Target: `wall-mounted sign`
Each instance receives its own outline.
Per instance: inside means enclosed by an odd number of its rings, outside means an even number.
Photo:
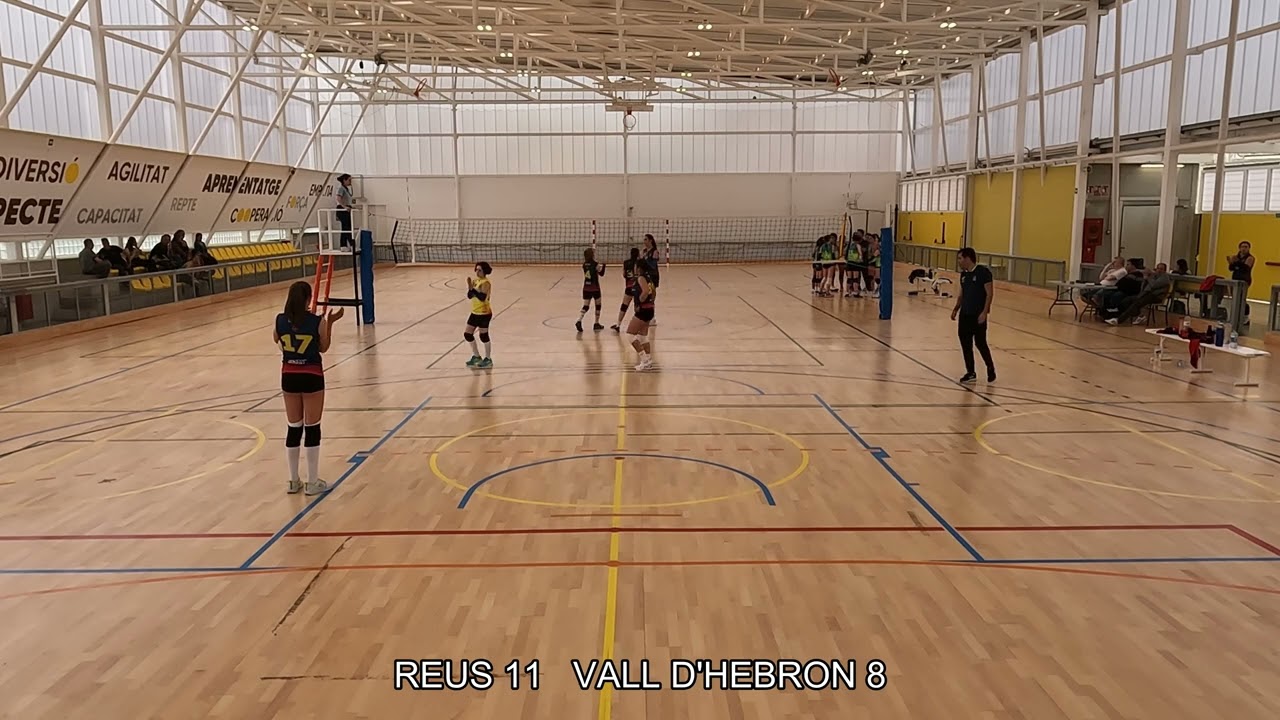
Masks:
[[[118,145],[108,147],[67,208],[55,232],[58,237],[126,236],[141,234],[164,197],[166,191],[175,180],[185,158],[183,154]]]
[[[49,234],[64,218],[68,203],[88,169],[103,150],[103,144],[87,140],[59,137],[9,130],[0,130],[0,236],[36,236]]]
[[[255,230],[280,227],[283,213],[277,207],[277,201],[283,192],[291,169],[285,166],[260,163],[254,163],[246,168],[235,184],[235,189],[225,207],[213,225],[214,231]]]
[[[190,233],[199,232],[206,233],[214,229],[224,208],[239,185],[246,163],[241,160],[196,156],[191,156],[169,189],[148,225],[148,234],[172,233],[175,229],[183,229]]]
[[[303,227],[310,219],[310,224],[315,225],[315,209],[320,208],[333,207],[334,185],[331,174],[323,171],[296,169],[285,185],[284,192],[277,207],[279,218],[278,224],[268,227],[296,228]]]
[[[1089,185],[1087,188],[1087,195],[1090,197],[1105,197],[1109,196],[1110,189],[1110,185]]]

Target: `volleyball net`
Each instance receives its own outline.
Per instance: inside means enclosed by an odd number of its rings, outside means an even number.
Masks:
[[[628,256],[630,247],[641,248],[646,234],[653,235],[664,264],[810,262],[817,238],[850,228],[850,219],[842,215],[783,217],[551,219],[468,219],[464,220],[396,219],[390,240],[383,243],[379,255],[400,263],[469,264],[483,260],[506,265],[579,264],[584,248],[595,248],[598,260],[617,263]]]

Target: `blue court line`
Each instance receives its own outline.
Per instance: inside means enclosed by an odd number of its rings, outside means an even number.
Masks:
[[[1094,564],[1111,563],[1115,564],[1134,563],[1202,563],[1225,562],[1280,562],[1280,556],[1250,556],[1246,557],[1157,557],[1123,558],[1056,558],[1034,559],[988,559],[982,562],[994,564]]]
[[[246,560],[238,569],[247,569],[314,509],[321,502],[330,495],[386,442],[400,430],[430,402],[432,398],[428,397],[407,414],[404,418],[386,433],[370,450],[357,452],[348,461],[350,466],[329,488],[325,493],[317,496],[300,511]]]
[[[881,448],[872,446],[863,439],[820,395],[812,395],[822,407],[865,449],[871,452],[872,456],[935,520],[941,526],[978,562],[985,562],[983,556],[936,510],[923,497],[912,484],[908,482],[888,463],[889,453]]]
[[[627,457],[671,459],[708,465],[729,471],[746,478],[759,488],[767,504],[771,506],[777,506],[768,486],[756,477],[746,472],[728,465],[704,459],[671,455],[628,452],[611,452],[605,453],[585,454],[539,460],[507,468],[484,477],[469,487],[458,505],[458,509],[464,509],[477,491],[485,484],[503,475],[528,468],[547,464],[581,459]]]

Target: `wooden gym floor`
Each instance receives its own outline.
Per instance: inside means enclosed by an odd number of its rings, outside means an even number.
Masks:
[[[965,388],[947,300],[899,295],[892,323],[878,321],[874,302],[810,298],[804,266],[677,267],[664,272],[655,339],[656,372],[635,374],[633,354],[613,332],[574,334],[579,287],[576,268],[499,268],[495,274],[494,370],[465,369],[463,269],[400,268],[379,274],[377,325],[359,332],[345,319],[329,354],[323,456],[332,493],[320,499],[286,495],[277,355],[268,335],[285,289],[5,350],[0,413],[0,716],[27,718],[595,718],[599,720],[761,718],[1259,719],[1280,717],[1280,368],[1259,362],[1263,386],[1243,402],[1226,373],[1192,378],[1170,364],[1153,372],[1140,330],[1046,318],[1047,297],[1000,291],[991,325],[1000,381]],[[667,683],[670,659],[857,659],[859,688],[830,691],[578,690],[570,660],[651,659],[652,679]],[[490,691],[393,691],[394,659],[539,660],[540,690],[511,690],[505,674]],[[861,685],[871,659],[887,666],[887,686],[877,692]],[[612,323],[621,292],[614,274],[606,276],[605,325]]]

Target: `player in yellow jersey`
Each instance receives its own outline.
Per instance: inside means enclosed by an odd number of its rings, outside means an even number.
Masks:
[[[467,296],[471,302],[471,311],[464,333],[464,338],[470,345],[473,355],[466,365],[473,368],[489,368],[493,365],[490,355],[490,337],[488,331],[492,317],[492,299],[491,282],[488,278],[493,269],[487,262],[479,262],[474,266],[475,278],[467,278],[468,291]],[[481,357],[476,341],[475,331],[479,328],[479,338],[484,346],[484,357]]]

